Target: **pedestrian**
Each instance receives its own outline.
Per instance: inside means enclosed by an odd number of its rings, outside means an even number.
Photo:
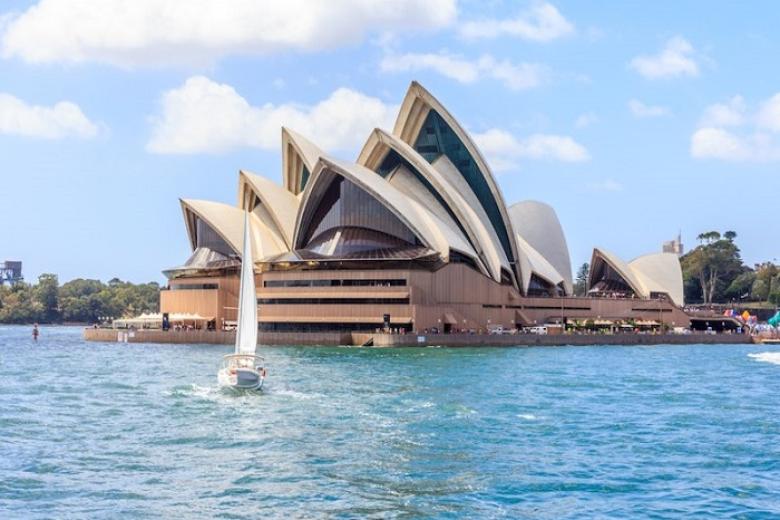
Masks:
[[[39,336],[39,332],[38,325],[39,324],[35,323],[33,328],[32,335],[34,341],[37,341]]]

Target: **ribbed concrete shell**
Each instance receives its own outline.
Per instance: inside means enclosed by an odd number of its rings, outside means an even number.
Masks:
[[[324,155],[321,149],[304,137],[283,126],[282,131],[282,160],[283,178],[286,189],[295,195],[301,194],[307,181],[319,158]]]
[[[499,244],[494,241],[484,222],[451,182],[450,182],[408,144],[396,136],[379,129],[375,129],[365,144],[358,158],[358,163],[377,172],[390,151],[394,151],[410,164],[429,186],[422,186],[426,190],[432,190],[438,199],[437,203],[443,203],[448,214],[456,221],[456,225],[462,229],[481,263],[493,279],[500,281],[500,270],[502,266],[509,268],[508,262]]]
[[[230,247],[236,255],[240,256],[243,246],[244,210],[225,204],[202,200],[188,200],[180,199],[181,205],[191,245],[194,251],[197,244],[197,238],[195,224],[195,216],[201,219],[217,233]],[[254,214],[250,214],[250,222],[253,241],[253,257],[256,262],[285,252],[287,248],[283,240]]]
[[[674,253],[656,253],[639,257],[629,262],[629,266],[633,269],[649,293],[653,292],[666,293],[676,305],[680,306],[684,305],[684,287],[682,271],[678,256]]]
[[[523,238],[557,273],[556,278],[560,278],[563,282],[565,293],[571,295],[573,290],[573,285],[571,263],[568,248],[563,230],[554,209],[550,206],[544,203],[536,201],[523,201],[509,206],[509,213],[515,233]],[[530,274],[524,273],[526,277],[530,278]]]
[[[435,111],[458,138],[476,165],[490,192],[490,196],[476,197],[488,217],[492,214],[496,215],[495,219],[488,218],[487,224],[494,229],[506,257],[512,262],[517,262],[518,254],[511,223],[502,194],[486,162],[473,141],[457,121],[440,102],[417,82],[413,80],[402,104],[393,133],[410,146],[414,146],[425,122],[431,110]],[[518,267],[516,263],[513,275],[519,279],[523,278],[517,273]]]
[[[270,228],[283,238],[287,247],[291,247],[295,223],[300,200],[292,193],[276,183],[264,177],[241,170],[239,176],[238,206],[242,209],[249,209]],[[255,208],[250,207],[255,201],[255,196],[259,202]]]
[[[416,201],[407,196],[379,175],[363,166],[346,163],[323,157],[315,167],[310,180],[305,189],[297,217],[293,242],[295,248],[304,247],[302,236],[313,212],[316,208],[318,191],[326,189],[333,175],[339,175],[354,183],[377,200],[394,214],[407,228],[413,232],[426,247],[439,253],[443,260],[448,261],[450,247],[472,257],[476,255],[471,246],[460,237],[448,230],[448,226],[442,222],[438,218]]]
[[[523,254],[528,263],[528,267],[523,271],[524,279],[524,285],[528,287],[532,275],[534,274],[547,282],[554,287],[565,282],[564,278],[546,258],[520,235],[516,234],[517,245],[519,249]]]
[[[641,256],[629,262],[624,261],[615,255],[605,250],[596,248],[593,253],[588,283],[588,290],[599,281],[595,279],[595,273],[599,272],[599,263],[605,263],[618,273],[625,282],[639,298],[650,298],[651,293],[666,293],[675,305],[682,306],[684,302],[683,278],[679,259],[675,253],[657,253]]]

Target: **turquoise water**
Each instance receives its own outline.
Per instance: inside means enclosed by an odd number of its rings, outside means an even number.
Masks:
[[[31,342],[29,328],[0,327],[0,518],[369,518],[606,518],[778,518],[780,510],[780,349],[764,346],[588,347],[481,349],[263,348],[270,373],[264,394],[233,396],[216,388],[216,370],[227,347],[96,344],[82,342],[79,329],[45,328],[38,344]]]

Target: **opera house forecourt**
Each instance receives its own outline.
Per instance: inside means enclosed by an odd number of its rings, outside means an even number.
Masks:
[[[244,210],[250,210],[261,337],[263,333],[375,332],[379,329],[449,332],[518,328],[596,320],[687,327],[690,319],[683,311],[683,280],[676,253],[655,253],[626,262],[601,249],[594,249],[586,297],[573,297],[572,269],[565,236],[554,210],[543,202],[525,201],[507,205],[485,159],[469,135],[439,101],[419,84],[411,83],[392,131],[376,128],[368,137],[354,164],[334,159],[293,129],[281,128],[283,186],[247,171],[239,172],[237,204],[185,199],[180,200],[192,254],[181,266],[164,271],[170,286],[161,293],[160,312],[196,314],[213,320],[213,327],[221,329],[235,323]]]

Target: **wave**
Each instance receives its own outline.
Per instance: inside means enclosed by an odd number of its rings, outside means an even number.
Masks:
[[[761,362],[765,362],[780,365],[780,352],[764,352],[760,353],[754,353],[748,354],[749,357]]]

